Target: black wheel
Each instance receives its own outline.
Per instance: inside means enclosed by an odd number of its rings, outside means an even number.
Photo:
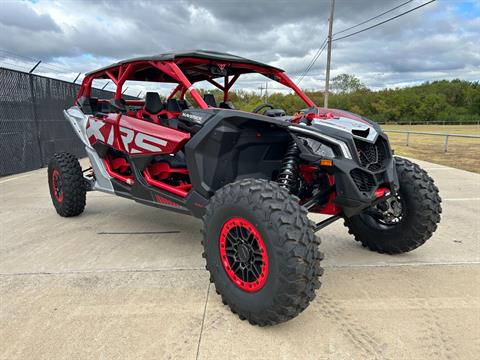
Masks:
[[[400,187],[397,196],[392,197],[359,215],[346,220],[345,224],[349,229],[350,234],[354,235],[355,239],[371,250],[381,253],[394,254],[407,252],[417,248],[426,242],[435,231],[440,220],[441,208],[441,200],[438,189],[431,177],[415,163],[403,158],[395,157],[396,170],[399,179]]]
[[[308,306],[315,296],[315,290],[321,285],[318,279],[323,272],[320,266],[321,254],[318,249],[319,241],[313,231],[313,223],[307,217],[307,210],[298,204],[298,199],[276,183],[263,180],[246,179],[228,185],[217,191],[207,207],[204,219],[204,257],[213,282],[224,303],[242,319],[247,319],[251,324],[263,326],[272,325],[286,321],[296,316]]]
[[[65,217],[77,216],[83,212],[86,204],[86,188],[81,167],[77,159],[74,155],[67,153],[60,153],[54,155],[51,159],[48,166],[48,178],[50,193],[54,207],[59,215]]]

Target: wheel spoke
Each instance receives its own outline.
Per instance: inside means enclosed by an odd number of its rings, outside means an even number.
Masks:
[[[251,233],[246,229],[246,228],[242,227],[240,228],[241,238],[241,239],[246,242],[249,238]]]
[[[259,277],[260,273],[260,270],[259,272],[257,266],[253,265],[252,267],[251,265],[251,271],[254,276],[255,280],[256,279]]]
[[[233,235],[236,240],[237,243],[240,239],[240,235],[239,228],[238,226],[234,226],[236,227],[232,230],[234,230],[234,234]]]
[[[234,235],[230,233],[227,235],[227,239],[232,245],[236,245],[238,242],[238,238],[234,237]]]

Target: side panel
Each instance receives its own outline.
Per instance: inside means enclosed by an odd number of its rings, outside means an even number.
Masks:
[[[143,177],[142,172],[145,167],[158,152],[150,150],[156,144],[155,140],[150,141],[148,136],[140,135],[138,142],[141,146],[135,143],[135,136],[132,144],[120,137],[115,140],[114,133],[120,116],[115,114],[110,115],[103,121],[92,116],[84,114],[77,106],[64,111],[64,115],[84,144],[94,172],[95,178],[91,189],[102,191],[131,199],[143,204],[191,215],[191,210],[184,206],[187,200],[148,185]],[[132,167],[134,184],[127,184],[111,177],[107,172],[105,158],[109,149],[114,148],[119,151],[126,143],[132,150],[137,148],[138,152],[130,151],[130,154],[125,154],[127,160]],[[158,153],[165,153],[165,148],[169,151],[176,151],[189,138],[189,134],[168,128],[166,137],[167,146],[161,149]],[[121,123],[134,134],[146,134],[150,131],[158,131],[158,126],[151,127],[147,122],[145,127],[127,119]],[[202,199],[196,201],[197,205]],[[168,146],[169,141],[172,145]],[[123,138],[127,136],[123,134]]]
[[[185,146],[187,165],[190,172],[190,179],[194,190],[206,198],[211,197],[214,192],[225,185],[239,179],[251,177],[269,179],[275,178],[282,161],[287,145],[291,138],[285,128],[288,123],[262,116],[258,116],[247,113],[226,110],[220,112],[207,122],[204,126]]]
[[[95,180],[92,186],[92,190],[97,190],[109,193],[114,193],[114,189],[111,180],[113,179],[108,175],[103,162],[91,145],[87,133],[87,123],[90,116],[84,114],[76,105],[63,112],[65,117],[70,123],[78,136],[85,145],[85,149],[86,151],[95,174]]]
[[[117,150],[125,152],[131,155],[139,154],[143,155],[150,154],[167,154],[174,153],[181,149],[186,141],[190,138],[190,134],[172,128],[123,115],[115,114],[111,114],[101,119],[92,116],[88,118],[86,125],[86,135],[88,138],[88,142],[92,145],[97,142],[101,142],[109,145]]]

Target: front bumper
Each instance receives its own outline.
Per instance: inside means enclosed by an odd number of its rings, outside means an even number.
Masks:
[[[296,128],[297,134],[310,136],[321,142],[325,141],[324,136],[329,138],[327,144],[335,148],[335,158],[333,158],[333,166],[326,171],[330,174],[334,175],[336,196],[334,202],[337,207],[341,208],[344,216],[349,217],[359,214],[364,209],[369,207],[379,199],[375,192],[380,187],[389,189],[391,193],[395,193],[399,186],[394,161],[387,137],[379,128],[375,129],[378,136],[368,139],[355,136],[345,131],[338,131],[334,129],[322,129],[321,136],[310,127],[308,134],[305,130],[300,131]],[[301,150],[301,157],[306,161],[317,164],[321,158],[307,149],[301,140],[297,138],[297,143]],[[336,145],[341,143],[342,147]],[[335,142],[330,140],[334,138]]]
[[[350,217],[358,214],[363,210],[371,206],[377,199],[375,192],[379,187],[387,187],[393,194],[398,188],[398,180],[395,169],[393,157],[385,160],[384,169],[374,172],[360,166],[352,160],[342,159],[334,159],[334,171],[336,195],[334,203],[341,208],[346,217]]]

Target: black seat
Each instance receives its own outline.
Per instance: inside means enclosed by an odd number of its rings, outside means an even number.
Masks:
[[[182,110],[177,99],[168,99],[167,102],[167,111],[172,112],[181,112]]]
[[[178,103],[181,109],[181,110],[185,110],[190,108],[191,107],[187,100],[183,99],[182,100],[178,100]]]
[[[204,98],[205,103],[210,107],[218,107],[215,99],[213,94],[211,94],[205,93],[203,98]]]
[[[91,97],[89,98],[82,96],[77,101],[77,105],[81,108],[82,112],[89,115],[97,113],[99,111],[98,98]]]
[[[235,110],[235,107],[232,102],[228,101],[224,102],[220,102],[219,107],[225,109],[230,109]]]
[[[112,99],[109,101],[111,113],[112,112],[125,114],[127,111],[127,109],[126,104],[124,99]]]
[[[152,114],[156,114],[163,110],[163,103],[158,93],[154,92],[147,92],[145,96],[145,101],[144,108],[148,113]]]

